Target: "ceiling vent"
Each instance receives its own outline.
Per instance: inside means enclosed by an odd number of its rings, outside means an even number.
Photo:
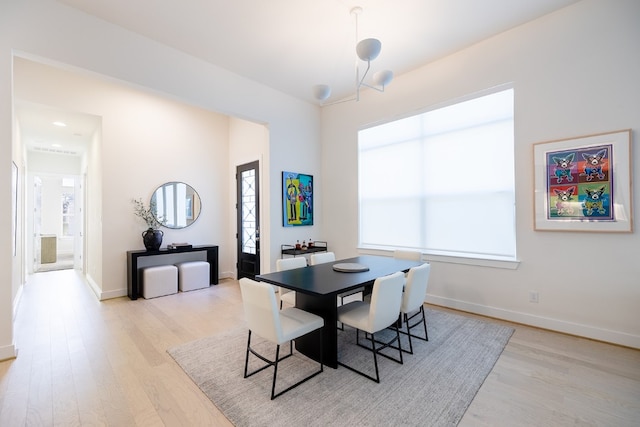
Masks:
[[[80,155],[80,153],[76,151],[64,149],[51,148],[47,147],[34,146],[32,149],[34,151],[55,154],[63,155],[76,156]]]

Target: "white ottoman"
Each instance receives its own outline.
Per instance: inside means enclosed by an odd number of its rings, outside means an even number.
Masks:
[[[178,287],[180,291],[188,291],[210,287],[210,264],[205,261],[190,261],[176,264],[178,271]]]
[[[143,298],[148,299],[177,293],[178,289],[178,270],[176,266],[172,265],[159,266],[147,267],[143,269],[142,274],[141,288]]]

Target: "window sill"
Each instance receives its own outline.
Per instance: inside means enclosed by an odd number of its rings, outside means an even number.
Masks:
[[[443,254],[427,253],[423,253],[422,259],[426,261],[444,263],[468,265],[515,270],[519,267],[520,261],[516,259],[505,257],[498,257],[474,256],[470,254],[466,256],[456,256]],[[387,256],[393,256],[393,252],[388,249],[366,248],[359,248],[359,252],[363,254],[367,254]]]
[[[483,258],[468,256],[469,257],[452,256],[428,254],[423,254],[423,260],[438,262],[456,264],[470,265],[488,267],[505,269],[514,270],[518,268],[520,261],[515,259],[503,258]]]

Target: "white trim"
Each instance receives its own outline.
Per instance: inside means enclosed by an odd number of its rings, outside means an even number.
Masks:
[[[92,291],[99,301],[125,296],[128,294],[126,288],[107,292],[103,292],[100,288],[98,284],[88,275],[85,276],[88,285]]]
[[[23,292],[24,286],[23,284],[20,284],[17,291],[16,296],[13,301],[13,318],[12,316],[13,321],[15,321],[17,314],[19,306]]]
[[[233,271],[227,271],[223,272],[220,272],[219,275],[218,281],[222,280],[223,279],[236,279],[236,277],[237,273]]]
[[[517,269],[521,261],[512,259],[501,259],[496,257],[495,259],[482,258],[468,257],[450,256],[430,254],[425,254],[422,258],[428,261],[433,261],[445,263],[456,264],[470,265],[488,267],[499,268],[513,270]]]
[[[514,270],[518,268],[520,264],[520,260],[508,258],[495,257],[491,259],[470,256],[466,257],[446,255],[442,255],[423,253],[422,256],[422,260],[430,262],[438,262],[456,264],[470,265]],[[383,256],[393,256],[393,251],[387,249],[366,248],[362,247],[358,248],[358,252],[362,254],[378,255]]]
[[[619,345],[633,348],[640,349],[640,336],[622,332],[604,329],[589,325],[575,323],[553,318],[545,317],[493,307],[470,303],[463,301],[431,295],[427,294],[425,302],[431,304],[504,320],[549,330]]]
[[[17,357],[17,353],[15,345],[11,344],[13,345],[9,345],[1,347],[0,348],[0,362],[7,360],[16,358]]]
[[[109,299],[121,297],[129,295],[128,294],[128,292],[126,288],[122,289],[120,289],[112,291],[106,292],[101,292],[99,296],[99,300],[101,301]]]

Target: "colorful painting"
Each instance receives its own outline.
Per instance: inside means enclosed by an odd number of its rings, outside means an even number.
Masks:
[[[533,146],[535,173],[535,188],[534,197],[535,218],[534,229],[539,230],[566,231],[593,231],[632,232],[631,177],[631,130],[623,130],[574,138],[538,143]]]
[[[313,176],[294,172],[287,172],[282,172],[283,210],[283,224],[285,227],[292,226],[304,226],[313,225]]]
[[[579,218],[605,220],[614,220],[613,213],[611,207],[614,199],[613,188],[613,171],[610,166],[613,155],[613,145],[604,145],[578,148],[567,151],[550,151],[546,153],[547,183],[546,187],[547,203],[547,220],[563,220]]]

